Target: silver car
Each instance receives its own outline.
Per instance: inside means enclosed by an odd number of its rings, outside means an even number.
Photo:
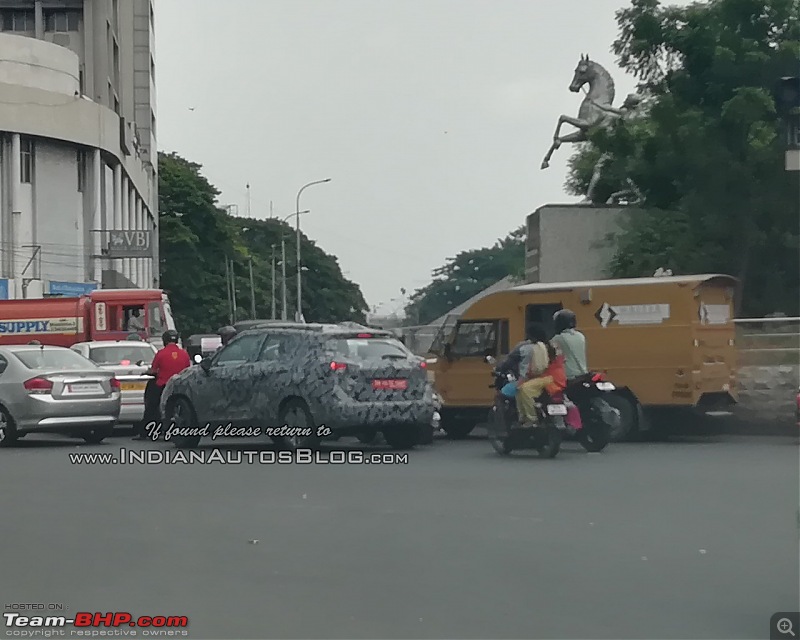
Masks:
[[[131,425],[141,421],[144,415],[144,396],[147,383],[153,377],[145,375],[157,352],[152,344],[145,342],[123,340],[121,341],[99,341],[79,343],[70,347],[102,368],[113,372],[121,384],[121,408],[118,424]]]
[[[0,446],[10,446],[17,438],[33,432],[58,433],[82,437],[88,443],[96,444],[111,434],[120,412],[120,384],[112,372],[102,369],[89,360],[68,348],[51,346],[14,345],[0,347]]]

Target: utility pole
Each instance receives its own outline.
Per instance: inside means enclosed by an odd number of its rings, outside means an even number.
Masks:
[[[275,246],[273,243],[272,248],[272,257],[271,280],[271,317],[274,321],[276,318],[276,275],[275,271],[276,267],[276,261]]]
[[[250,280],[251,302],[251,319],[254,320],[256,319],[256,309],[255,294],[253,274],[252,257],[249,257],[249,274]]]
[[[237,319],[237,312],[236,289],[235,280],[234,261],[235,260],[231,259],[230,267],[231,273],[231,286],[232,292],[233,314],[233,323],[236,323]]]
[[[287,304],[286,271],[286,253],[285,236],[282,230],[281,243],[281,253],[282,257],[281,261],[282,275],[282,306],[281,319],[286,322],[287,318]]]
[[[230,281],[229,264],[227,254],[225,257],[225,270],[226,286],[226,290],[228,301],[228,309],[229,323],[233,325],[232,305],[231,290]]]
[[[250,218],[251,216],[251,204],[250,189],[250,185],[249,182],[246,186],[247,192],[247,217]]]

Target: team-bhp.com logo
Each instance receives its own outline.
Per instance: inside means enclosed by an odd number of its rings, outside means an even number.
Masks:
[[[134,627],[146,629],[159,628],[183,628],[188,627],[188,616],[143,616],[135,617],[126,612],[99,613],[79,612],[72,619],[65,616],[26,616],[15,613],[3,613],[7,628],[47,628],[64,627],[71,625],[77,628],[120,627]]]

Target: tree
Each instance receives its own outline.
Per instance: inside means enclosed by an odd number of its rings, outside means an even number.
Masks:
[[[647,212],[633,217],[620,237],[611,272],[618,277],[651,275],[658,267],[671,268],[674,273],[723,272],[738,276],[743,288],[738,301],[743,312],[760,315],[777,310],[797,314],[800,280],[798,175],[784,171],[782,126],[771,94],[778,77],[795,74],[800,47],[800,0],[715,0],[683,6],[662,6],[658,0],[632,0],[631,6],[616,13],[620,33],[612,48],[622,68],[635,76],[651,104],[643,118],[590,133],[590,141],[572,158],[567,188],[574,194],[585,194],[595,160],[605,153],[611,156],[596,194],[601,202],[613,191],[624,188],[623,179],[630,178],[642,194]]]
[[[426,324],[438,318],[500,280],[510,275],[520,277],[524,276],[525,234],[524,225],[498,241],[492,247],[462,252],[455,257],[448,259],[447,263],[433,272],[433,281],[413,294],[405,310],[407,324],[414,325]]]
[[[326,253],[301,232],[301,256],[303,284],[303,313],[308,322],[331,322],[350,321],[365,322],[368,308],[358,285],[346,279],[343,275],[337,258]],[[234,218],[233,222],[236,226],[248,254],[253,260],[257,315],[262,318],[270,317],[272,300],[272,252],[274,246],[276,261],[276,312],[280,316],[282,297],[282,275],[280,266],[281,238],[283,234],[287,256],[287,317],[293,320],[296,309],[296,233],[285,222],[274,220],[261,220]],[[247,276],[246,285],[247,289],[243,296],[249,310],[249,276],[246,263],[242,271]]]
[[[252,319],[249,268],[252,263],[257,317],[271,318],[272,302],[272,245],[280,247],[281,233],[286,233],[287,255],[295,256],[295,235],[285,223],[273,220],[263,221],[231,217],[217,205],[218,192],[200,172],[202,167],[175,154],[160,153],[159,158],[159,231],[162,287],[168,292],[179,330],[187,334],[213,332],[230,321],[227,287],[226,259],[231,261],[237,304],[237,319]],[[335,257],[328,255],[305,236],[301,236],[303,264],[309,269],[304,272],[304,315],[307,321],[334,322],[345,320],[363,321],[367,307],[359,287],[344,278]],[[287,290],[294,293],[295,264],[287,259]],[[276,274],[278,297],[276,308],[280,314],[281,275]],[[293,320],[296,297],[290,297],[289,317]]]
[[[200,173],[201,166],[184,159],[177,155],[159,153],[159,217],[160,267],[162,287],[168,292],[179,330],[188,334],[213,331],[228,322],[226,288],[225,257],[244,257],[244,249],[228,216],[217,206],[216,199],[219,193]]]

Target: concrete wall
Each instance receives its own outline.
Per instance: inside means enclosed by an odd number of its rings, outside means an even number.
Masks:
[[[76,54],[58,45],[22,36],[5,34],[0,40],[0,83],[4,83],[44,90],[73,97],[79,90],[79,59]]]
[[[554,205],[542,206],[528,216],[526,246],[526,283],[576,281],[609,278],[607,266],[613,256],[614,247],[609,235],[620,231],[620,224],[636,210],[628,207],[585,205]]]
[[[83,282],[88,278],[84,266],[84,218],[83,195],[78,189],[78,157],[76,147],[40,140],[36,146],[35,177],[35,196],[36,204],[35,229],[36,243],[42,247],[42,271],[47,275],[45,279],[68,282]]]
[[[736,412],[743,418],[770,421],[789,421],[795,418],[796,396],[800,382],[800,365],[776,365],[772,366],[746,366],[739,369],[738,380],[740,395],[739,405]]]

